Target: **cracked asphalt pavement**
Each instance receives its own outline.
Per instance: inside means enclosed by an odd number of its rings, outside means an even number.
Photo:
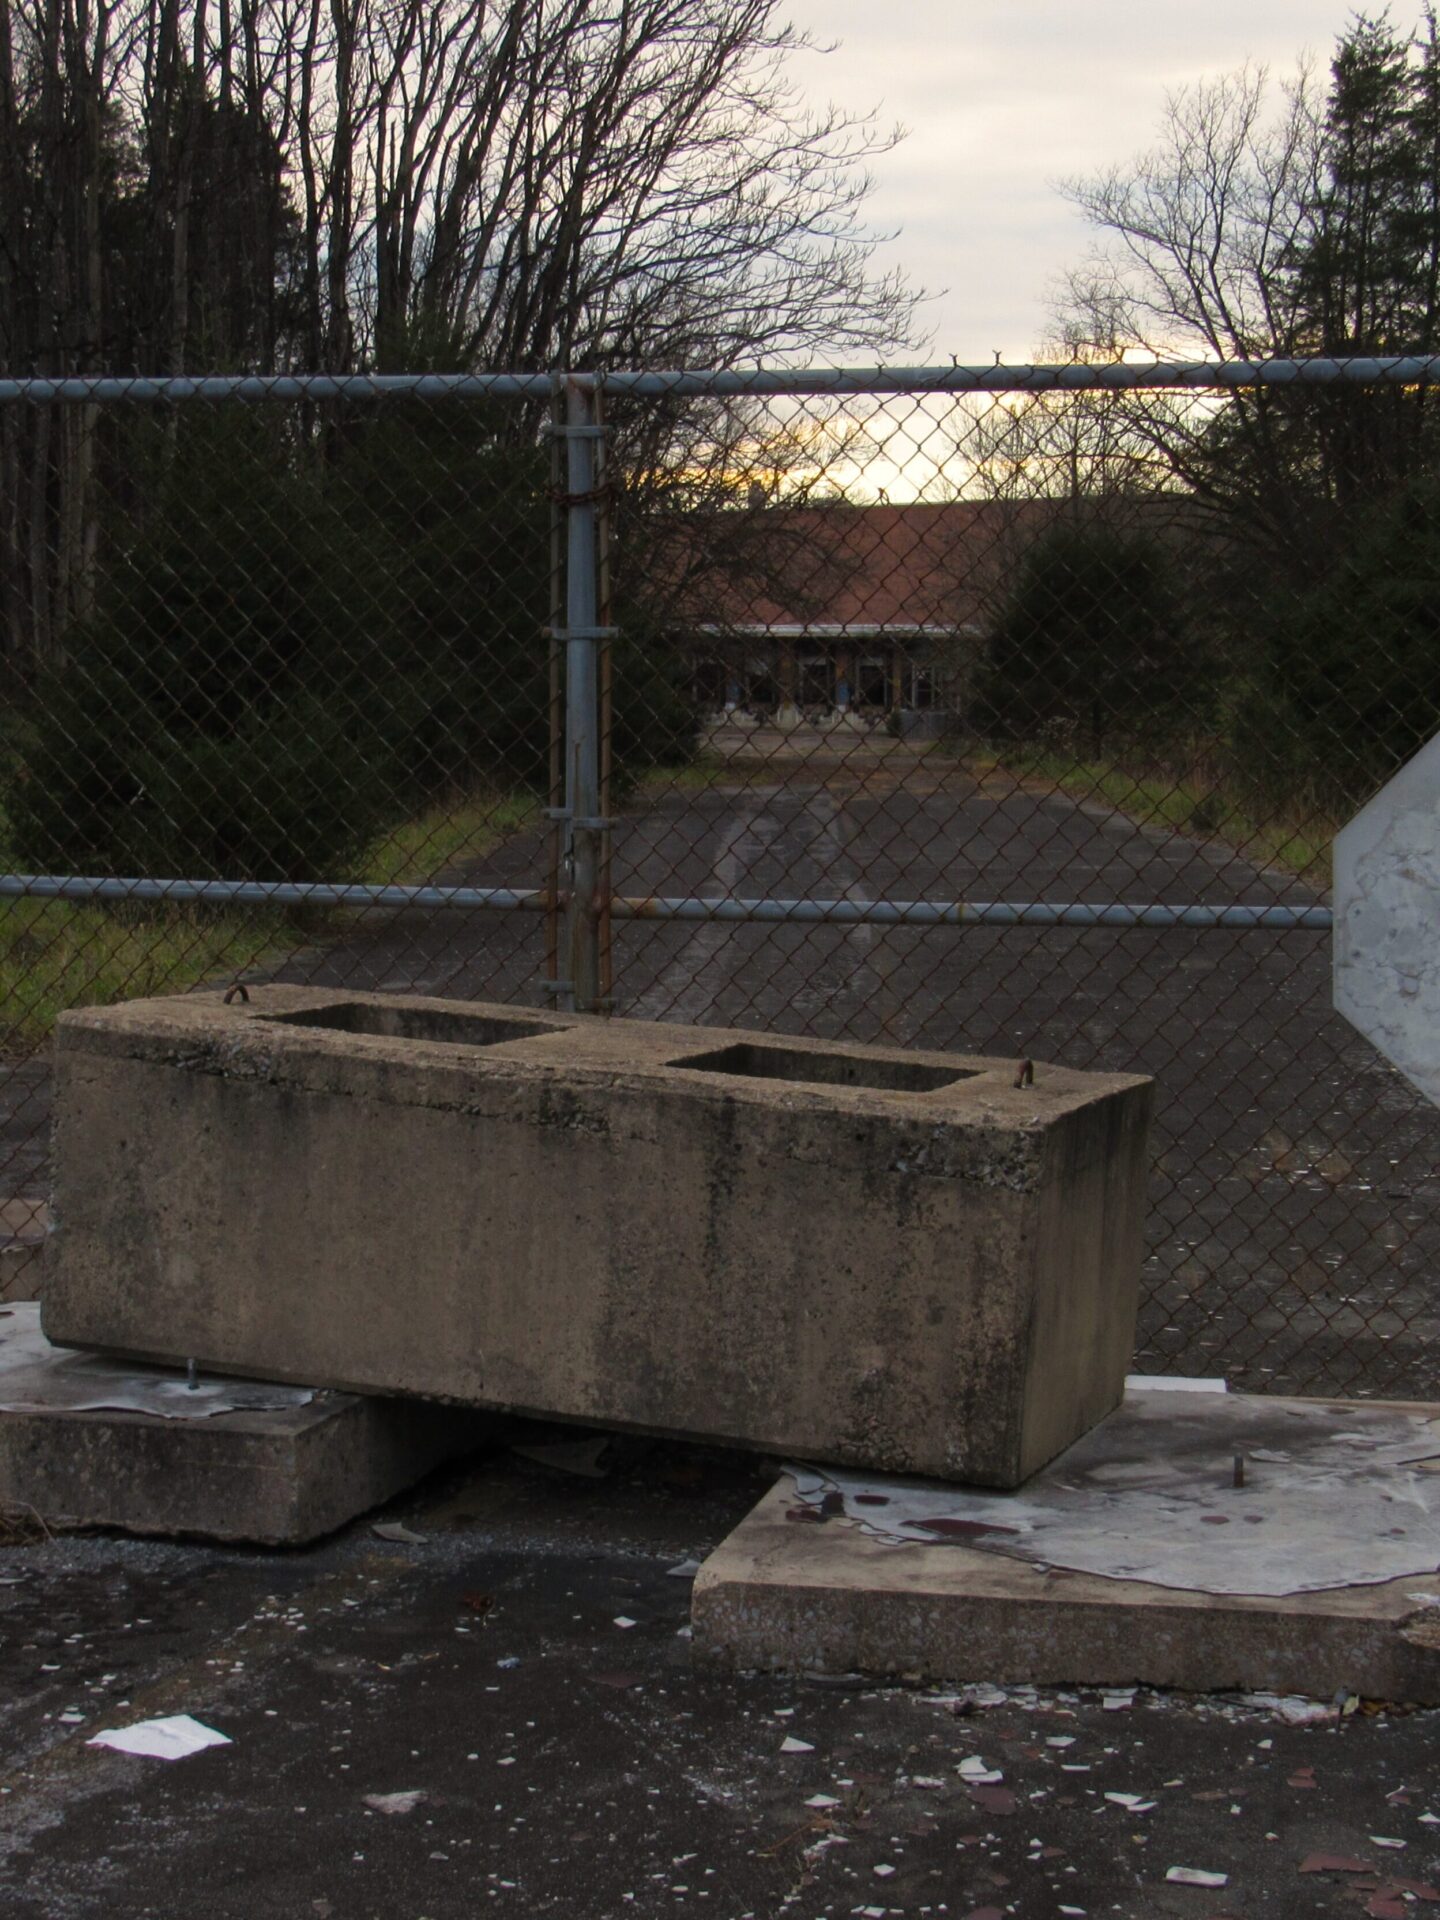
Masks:
[[[770,1477],[756,1462],[675,1444],[626,1442],[608,1480],[577,1479],[496,1451],[434,1479],[389,1510],[419,1541],[380,1539],[367,1518],[311,1549],[274,1554],[86,1534],[0,1547],[0,1905],[8,1920],[463,1920],[482,1914],[633,1920],[690,1913],[730,1920],[1119,1915],[1131,1920],[1282,1920],[1301,1915],[1420,1915],[1440,1904],[1440,1713],[1364,1711],[1296,1726],[1272,1708],[1181,1696],[903,1686],[697,1670],[688,1636],[689,1578],[670,1570],[708,1551],[753,1504]],[[88,1746],[95,1730],[183,1712],[232,1742],[171,1763]],[[1225,1879],[1208,1887],[1170,1878],[1172,1868]]]

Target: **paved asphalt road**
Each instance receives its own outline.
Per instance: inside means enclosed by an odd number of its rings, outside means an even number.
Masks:
[[[0,1906],[6,1920],[572,1920],[842,1920],[842,1916],[1046,1920],[1075,1913],[1135,1920],[1276,1920],[1431,1912],[1440,1871],[1435,1756],[1440,1713],[1384,1714],[1304,1727],[1222,1701],[1142,1694],[1128,1710],[1108,1711],[1094,1692],[1012,1694],[1000,1705],[957,1714],[954,1693],[692,1671],[686,1637],[690,1584],[667,1569],[718,1541],[761,1490],[753,1470],[691,1449],[655,1446],[608,1482],[568,1479],[508,1457],[492,1457],[397,1504],[420,1544],[389,1544],[362,1522],[315,1549],[267,1554],[92,1537],[0,1549]],[[233,1742],[172,1764],[86,1746],[96,1729],[188,1712]],[[1001,1786],[968,1789],[956,1770],[971,1755],[1003,1773]],[[1167,1882],[1172,1865],[1226,1875],[1223,1891]],[[366,1796],[420,1794],[409,1813],[373,1809]],[[782,1754],[792,1735],[812,1750]]]
[[[1419,1395],[1440,1391],[1440,1117],[1329,1009],[1328,935],[1313,933],[997,929],[934,930],[631,923],[616,927],[617,1006],[622,1014],[961,1049],[1153,1073],[1159,1089],[1141,1366],[1227,1374],[1235,1385]],[[981,781],[933,759],[857,758],[859,763],[742,769],[708,790],[668,792],[630,809],[616,833],[617,892],[1110,901],[1314,901],[1303,884],[1185,835],[1142,828],[1120,813],[994,776]],[[378,916],[341,944],[295,956],[278,977],[323,983],[536,1001],[544,962],[541,924],[529,913]],[[24,1190],[43,1191],[44,1067],[34,1063],[12,1076],[6,1134]],[[521,835],[467,873],[474,880],[537,885],[544,873],[539,836]]]

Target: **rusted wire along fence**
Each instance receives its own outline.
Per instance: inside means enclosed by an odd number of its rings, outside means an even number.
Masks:
[[[249,977],[488,997],[1150,1071],[1161,1086],[1141,1366],[1227,1375],[1247,1387],[1424,1394],[1437,1388],[1437,1118],[1329,1008],[1328,844],[1337,825],[1440,725],[1440,475],[1430,360],[738,373],[0,381],[1,838],[0,1200],[12,1235],[43,1220],[48,1032],[60,1007]]]

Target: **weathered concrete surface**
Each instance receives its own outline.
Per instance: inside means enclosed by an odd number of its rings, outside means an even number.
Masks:
[[[757,1039],[746,1033],[566,1017],[424,1000],[271,987],[228,1009],[212,994],[63,1016],[57,1051],[56,1222],[46,1247],[45,1330],[65,1343],[378,1393],[419,1394],[624,1428],[682,1432],[817,1458],[1015,1486],[1118,1403],[1133,1342],[1150,1088],[1144,1079],[1038,1067],[1034,1085],[1017,1089],[1015,1061]]]
[[[474,1450],[484,1440],[484,1416],[408,1402],[323,1393],[305,1400],[297,1393],[270,1389],[270,1398],[294,1401],[177,1418],[107,1406],[75,1410],[76,1364],[83,1382],[85,1359],[51,1347],[51,1371],[69,1370],[69,1379],[54,1381],[56,1405],[44,1405],[44,1387],[26,1367],[22,1407],[6,1403],[18,1389],[19,1369],[0,1370],[0,1511],[30,1513],[50,1527],[101,1526],[135,1534],[184,1536],[268,1545],[296,1545],[318,1539],[412,1485],[438,1465]],[[95,1368],[94,1400],[153,1398],[153,1383],[138,1371],[128,1393],[111,1368]],[[0,1315],[0,1362],[11,1329],[24,1310]]]
[[[1200,1692],[1239,1689],[1329,1696],[1341,1688],[1374,1698],[1440,1705],[1440,1605],[1433,1571],[1295,1592],[1208,1592],[1151,1581],[1098,1574],[1106,1542],[1070,1543],[1069,1564],[1045,1564],[1040,1554],[1006,1550],[1004,1528],[1022,1535],[1030,1523],[1024,1511],[1070,1478],[1069,1462],[1093,1436],[1013,1497],[991,1496],[987,1520],[940,1542],[895,1544],[846,1516],[861,1510],[835,1493],[828,1506],[802,1503],[788,1474],[705,1562],[695,1583],[693,1623],[697,1659],[742,1669],[916,1675],[929,1679],[1051,1685],[1146,1685]],[[1371,1485],[1361,1463],[1350,1495],[1334,1497],[1335,1526],[1347,1533],[1349,1557],[1363,1566],[1367,1531],[1378,1551],[1392,1529],[1411,1520],[1404,1502]],[[1226,1579],[1241,1586],[1247,1553],[1255,1559],[1255,1587],[1274,1583],[1275,1544],[1236,1524],[1226,1535],[1236,1563]],[[1096,1505],[1095,1531],[1114,1530],[1113,1562],[1128,1560],[1152,1517],[1128,1531],[1116,1511],[1125,1505],[1123,1467],[1113,1467],[1111,1502]],[[1296,1527],[1294,1581],[1303,1583],[1314,1530]],[[1050,1535],[1057,1563],[1066,1550],[1060,1528]],[[1440,1409],[1406,1407],[1396,1413],[1440,1415]],[[1143,1500],[1144,1461],[1132,1463]]]

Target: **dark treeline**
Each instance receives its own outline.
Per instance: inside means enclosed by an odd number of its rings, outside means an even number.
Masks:
[[[731,364],[743,357],[884,352],[908,338],[913,297],[897,278],[870,272],[871,244],[860,222],[869,156],[891,142],[866,119],[808,112],[784,76],[785,55],[800,43],[770,0],[288,0],[12,0],[0,10],[0,371],[10,374],[331,371]],[[88,408],[18,410],[0,409],[0,630],[11,663],[50,658],[92,606],[108,496],[124,498],[132,456],[124,419]]]
[[[914,295],[897,276],[871,272],[866,161],[896,137],[837,111],[810,112],[785,76],[795,36],[775,0],[122,0],[16,0],[0,8],[0,371],[8,375],[402,371],[704,365],[860,353],[876,359],[910,341]],[[541,406],[146,406],[0,405],[0,663],[7,667],[8,817],[13,853],[30,866],[298,875],[344,872],[391,822],[437,794],[476,783],[543,782],[547,760],[550,477]],[[632,557],[672,518],[749,497],[755,424],[743,408],[628,407],[610,468]],[[686,750],[691,718],[663,662],[639,640],[657,613],[630,594],[617,659],[617,772]],[[692,574],[746,565],[732,538],[747,516],[710,516],[733,536],[686,555]],[[762,452],[771,487],[785,458],[779,433]]]
[[[1044,552],[1027,556],[999,618],[984,695],[988,724],[1012,735],[1070,727],[1078,743],[1129,734],[1215,751],[1264,804],[1348,809],[1440,728],[1440,397],[1434,385],[1261,388],[1199,400],[1183,394],[1086,396],[981,423],[988,483],[1007,497],[1065,499],[1068,509]],[[1107,361],[1138,350],[1166,359],[1379,358],[1440,352],[1440,32],[1429,8],[1412,34],[1382,15],[1357,14],[1340,38],[1326,77],[1304,72],[1279,92],[1254,69],[1198,85],[1170,100],[1156,145],[1136,160],[1066,189],[1097,232],[1091,255],[1067,279],[1056,320],[1062,350]]]

